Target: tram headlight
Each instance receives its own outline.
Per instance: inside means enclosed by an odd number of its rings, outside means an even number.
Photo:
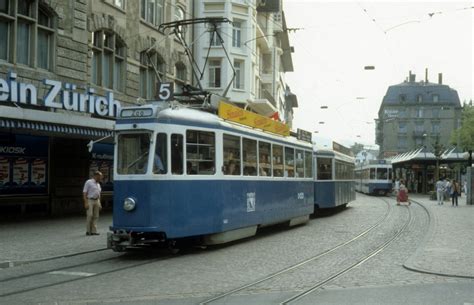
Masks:
[[[124,210],[128,211],[132,211],[136,207],[136,203],[135,199],[129,197],[124,200],[123,205]]]

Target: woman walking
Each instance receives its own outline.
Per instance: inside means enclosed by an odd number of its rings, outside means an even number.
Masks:
[[[452,206],[458,206],[458,197],[460,194],[460,187],[459,183],[455,180],[453,180],[452,183],[451,188]]]

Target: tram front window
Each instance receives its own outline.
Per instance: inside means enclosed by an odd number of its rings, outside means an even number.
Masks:
[[[136,174],[145,174],[147,170],[148,164],[150,145],[150,133],[135,133],[133,134],[121,134],[118,136],[117,157],[117,174],[124,174],[133,175]]]
[[[387,180],[388,178],[388,168],[377,168],[377,180]]]

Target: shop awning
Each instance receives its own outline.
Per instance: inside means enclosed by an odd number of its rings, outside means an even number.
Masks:
[[[35,122],[18,120],[10,119],[0,119],[0,129],[4,128],[19,129],[52,133],[63,135],[75,135],[91,137],[104,137],[112,135],[112,131],[110,130],[89,128],[85,127],[69,126],[64,125],[41,122]]]

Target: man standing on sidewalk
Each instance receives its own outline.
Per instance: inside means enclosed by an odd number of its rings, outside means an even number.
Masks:
[[[97,232],[97,221],[99,217],[99,212],[101,209],[100,199],[101,189],[100,182],[102,178],[102,174],[100,171],[96,171],[91,179],[87,180],[85,183],[83,191],[84,206],[87,212],[86,235],[100,235]]]
[[[445,186],[444,179],[440,178],[436,183],[436,187],[437,199],[438,205],[442,205],[444,200]]]

